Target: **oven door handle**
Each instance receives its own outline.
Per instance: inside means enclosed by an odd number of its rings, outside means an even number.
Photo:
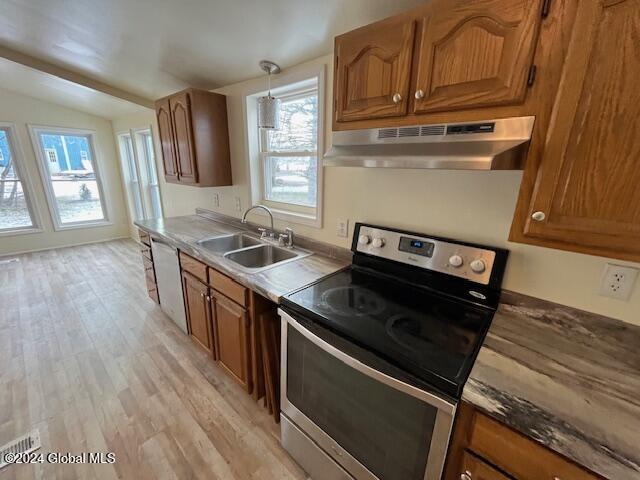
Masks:
[[[282,319],[294,328],[307,339],[324,351],[346,364],[350,367],[371,378],[399,391],[412,396],[426,403],[451,416],[455,413],[456,406],[445,399],[401,381],[372,368],[356,359],[348,355],[316,335],[304,327],[286,312],[279,308],[278,312]],[[282,347],[284,352],[286,347],[284,344]]]

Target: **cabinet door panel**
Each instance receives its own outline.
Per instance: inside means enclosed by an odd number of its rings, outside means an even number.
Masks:
[[[497,106],[523,103],[526,91],[528,75],[537,40],[541,18],[540,12],[542,0],[457,0],[453,2],[449,0],[434,5],[423,19],[419,47],[414,61],[417,66],[415,92],[422,91],[415,96],[414,112],[419,113]]]
[[[640,0],[601,0],[587,3],[580,8],[554,111],[554,117],[530,207],[529,218],[525,226],[525,235],[560,241],[598,250],[609,256],[640,260],[640,139],[640,90],[637,83],[640,69]],[[531,218],[534,212],[544,212],[544,219],[536,221]]]
[[[220,363],[247,391],[251,392],[251,382],[249,370],[250,357],[249,334],[249,324],[247,310],[220,294],[214,291],[213,295],[214,321],[217,345],[217,358]]]
[[[212,355],[214,355],[214,345],[211,322],[208,287],[200,282],[199,280],[184,271],[182,275],[183,281],[183,290],[187,317],[190,335],[198,344]]]
[[[415,26],[415,20],[403,18],[387,20],[359,29],[336,38],[335,50],[336,54],[335,97],[336,117],[337,121],[345,121],[403,115],[407,113],[408,97]]]
[[[169,100],[166,99],[156,102],[156,112],[163,159],[164,171],[166,180],[176,182],[178,179],[178,172],[175,154],[174,136],[173,132]]]
[[[173,129],[174,129],[177,161],[180,181],[183,183],[197,183],[198,177],[195,153],[194,148],[191,109],[191,104],[189,92],[182,92],[170,98],[171,113]]]

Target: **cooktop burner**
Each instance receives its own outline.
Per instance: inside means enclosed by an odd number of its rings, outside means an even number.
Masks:
[[[340,316],[353,316],[374,315],[379,314],[385,310],[385,300],[374,292],[365,288],[354,286],[343,286],[332,288],[324,292],[320,299],[321,306]]]

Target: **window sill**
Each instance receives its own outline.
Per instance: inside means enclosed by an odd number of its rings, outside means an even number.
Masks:
[[[43,229],[35,227],[31,228],[26,228],[10,230],[6,230],[0,231],[0,237],[6,237],[24,235],[28,234],[43,233],[44,231]]]
[[[320,229],[322,225],[321,219],[316,216],[308,215],[297,212],[273,208],[267,205],[263,205],[270,209],[273,214],[274,220],[279,220],[291,223],[298,224]],[[261,210],[255,210],[251,213],[261,217],[268,218],[268,214]]]

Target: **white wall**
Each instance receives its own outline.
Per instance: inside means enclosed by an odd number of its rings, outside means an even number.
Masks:
[[[24,173],[32,185],[35,206],[38,212],[43,232],[0,237],[0,256],[9,254],[112,239],[128,236],[128,220],[122,188],[119,164],[117,159],[111,124],[110,120],[66,108],[0,88],[0,122],[12,122],[15,126]],[[95,148],[111,224],[106,226],[55,231],[47,206],[43,185],[38,170],[36,157],[28,131],[27,124],[95,130]]]
[[[602,270],[609,259],[507,242],[522,173],[517,171],[491,172],[376,169],[325,167],[323,229],[277,222],[277,227],[291,226],[297,233],[348,248],[351,240],[336,236],[336,223],[339,218],[350,219],[350,234],[356,221],[375,223],[507,248],[511,252],[503,288],[617,318],[640,325],[640,288],[637,284],[632,297],[627,303],[597,295]],[[191,214],[197,206],[235,216],[242,215],[235,208],[235,197],[240,196],[243,210],[250,200],[248,168],[243,111],[243,95],[264,85],[265,79],[260,78],[216,90],[227,95],[234,187],[200,189],[186,186],[168,185],[161,178],[166,216]],[[330,142],[331,94],[333,56],[325,56],[308,64],[327,64],[327,89],[325,110],[327,142]],[[220,208],[213,208],[213,192],[220,194]],[[258,221],[261,217],[251,216],[252,221]]]

